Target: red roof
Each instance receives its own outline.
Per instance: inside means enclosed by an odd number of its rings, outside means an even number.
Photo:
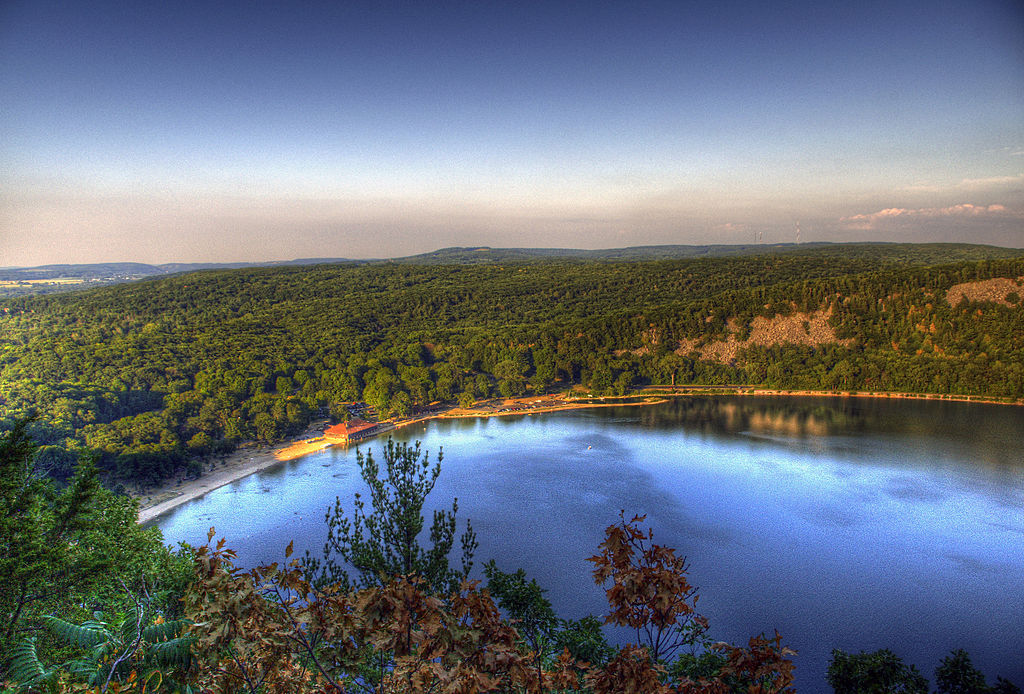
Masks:
[[[347,422],[343,422],[325,429],[325,435],[330,437],[346,439],[376,427],[376,423],[367,422],[361,419],[353,419]]]

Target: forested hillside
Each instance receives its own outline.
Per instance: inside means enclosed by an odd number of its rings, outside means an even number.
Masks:
[[[363,399],[383,415],[402,414],[433,401],[477,399],[580,384],[596,393],[621,394],[641,384],[754,384],[778,388],[925,392],[1018,399],[1024,397],[1024,256],[1006,259],[1007,250],[965,246],[873,244],[800,248],[757,255],[647,261],[540,259],[526,262],[394,263],[206,271],[76,293],[13,299],[0,303],[0,427],[37,410],[34,436],[43,446],[41,460],[56,478],[69,475],[78,446],[99,452],[99,465],[109,478],[155,483],[179,467],[248,439],[272,443],[301,430],[317,412],[340,414],[339,403]]]

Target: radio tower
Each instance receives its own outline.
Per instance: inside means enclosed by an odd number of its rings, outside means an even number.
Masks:
[[[795,225],[796,231],[796,243],[798,246],[801,242],[801,232],[800,223],[798,220]]]

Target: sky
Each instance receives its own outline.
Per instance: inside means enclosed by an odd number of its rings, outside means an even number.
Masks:
[[[1019,0],[840,2],[430,2],[64,2],[1,0],[0,5],[0,267],[61,262],[228,262],[320,257],[396,257],[451,246],[609,248],[652,244],[777,243],[801,241],[953,241],[1024,247],[1024,4]]]

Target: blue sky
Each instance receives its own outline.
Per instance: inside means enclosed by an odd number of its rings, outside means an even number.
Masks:
[[[1015,1],[840,3],[803,2],[473,3],[84,3],[7,0],[0,13],[0,265],[135,260],[148,262],[398,256],[451,245],[609,247],[662,243],[735,243],[793,241],[798,220],[804,240],[967,241],[1024,247],[1024,6]]]

